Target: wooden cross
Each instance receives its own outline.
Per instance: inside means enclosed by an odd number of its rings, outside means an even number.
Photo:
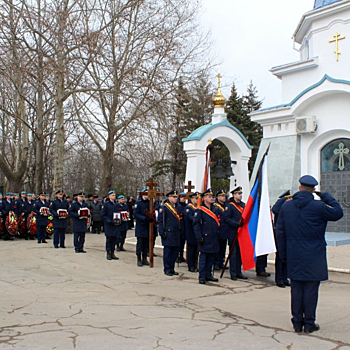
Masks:
[[[189,180],[187,185],[183,187],[186,189],[187,189],[186,197],[188,198],[189,195],[192,194],[192,189],[193,189],[196,187],[192,185],[192,181],[190,180]]]
[[[153,212],[154,208],[153,205],[153,201],[157,196],[164,195],[161,193],[154,189],[158,186],[158,184],[154,182],[152,176],[146,184],[148,188],[147,193],[148,197],[150,200],[149,209],[149,213],[145,214],[149,217],[151,214],[153,217]],[[153,268],[154,264],[154,258],[153,245],[154,235],[153,231],[154,227],[154,221],[149,223],[149,248],[150,268]]]
[[[341,53],[339,50],[339,41],[344,39],[347,37],[343,36],[341,37],[342,36],[338,33],[337,33],[333,36],[334,38],[335,39],[329,40],[329,43],[335,42],[336,43],[336,47],[334,52],[336,55],[336,61],[339,61],[339,56]]]

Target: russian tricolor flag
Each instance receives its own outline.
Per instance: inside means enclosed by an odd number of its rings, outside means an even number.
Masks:
[[[246,205],[242,214],[243,226],[238,229],[238,236],[243,268],[244,271],[254,268],[256,261],[256,257],[259,256],[276,252],[270,208],[268,188],[266,156],[267,156],[267,150],[260,164],[257,176]]]

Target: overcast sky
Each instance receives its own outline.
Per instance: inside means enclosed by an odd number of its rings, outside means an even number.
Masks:
[[[313,9],[314,0],[214,0],[202,0],[203,7],[202,24],[204,29],[210,29],[212,34],[213,48],[214,53],[221,64],[216,70],[224,76],[222,84],[230,86],[223,90],[224,95],[228,99],[231,83],[235,81],[239,94],[244,93],[251,79],[258,90],[260,99],[264,99],[263,106],[266,107],[281,104],[281,82],[268,71],[274,66],[289,63],[299,60],[299,53],[293,50],[293,42],[291,38],[303,14],[308,11]]]

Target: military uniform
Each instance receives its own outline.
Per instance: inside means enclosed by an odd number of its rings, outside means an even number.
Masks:
[[[292,323],[296,332],[301,332],[303,327],[305,333],[311,333],[321,328],[315,323],[316,317],[316,310],[318,298],[318,293],[320,282],[328,279],[328,274],[326,250],[325,232],[328,221],[336,221],[343,217],[343,211],[340,205],[332,196],[327,193],[319,193],[318,197],[314,191],[314,187],[318,185],[317,180],[311,176],[306,175],[298,179],[303,189],[293,195],[291,201],[285,202],[281,208],[277,224],[276,234],[278,251],[282,260],[287,262],[287,266],[288,274],[291,280]]]
[[[117,201],[112,202],[111,200],[107,199],[103,204],[101,212],[101,217],[104,223],[104,230],[106,238],[106,244],[107,260],[118,260],[119,258],[115,256],[114,252],[117,242],[117,238],[119,234],[118,225],[121,223],[118,220],[116,215],[118,212]],[[114,194],[114,191],[109,191],[108,195]]]
[[[53,240],[53,244],[55,248],[65,248],[65,231],[67,226],[67,222],[68,216],[59,218],[58,210],[60,209],[68,211],[69,207],[69,203],[63,199],[58,199],[57,197],[51,202],[49,210],[53,217],[54,236]],[[63,194],[63,190],[58,190],[55,194]]]
[[[16,212],[16,207],[15,203],[12,199],[6,198],[5,198],[2,203],[2,209],[1,207],[2,212],[2,216],[4,228],[4,240],[14,240],[14,238],[8,231],[6,227],[6,222],[7,216],[8,216],[10,211]],[[6,193],[6,197],[10,196],[11,195],[10,193]]]
[[[49,208],[49,203],[44,200],[39,199],[35,202],[33,206],[33,210],[36,215],[37,235],[38,244],[39,243],[47,243],[45,239],[46,235],[46,228],[48,224],[48,216],[41,213],[40,210],[42,207]],[[39,194],[39,196],[44,195],[43,191],[42,193]]]
[[[74,247],[76,253],[86,253],[85,249],[84,251],[85,236],[87,229],[87,218],[80,215],[79,212],[80,209],[88,209],[88,204],[84,200],[80,201],[78,200],[73,203],[69,209],[69,213],[72,218],[74,241]],[[76,196],[84,196],[84,192],[79,192]]]
[[[175,190],[165,194],[168,198],[165,202],[163,206],[159,209],[158,224],[159,235],[161,236],[162,240],[162,244],[164,248],[163,253],[163,257],[164,273],[169,276],[178,275],[178,272],[175,272],[175,264],[178,254],[180,243],[180,238],[183,224],[177,208],[176,204],[172,204],[169,200],[169,197],[177,197],[177,193]]]
[[[184,226],[185,236],[187,243],[187,258],[188,270],[191,272],[195,272],[196,264],[197,263],[198,245],[195,235],[194,230],[194,215],[197,208],[194,204],[190,203],[185,207],[184,220]],[[199,192],[195,192],[191,194],[190,193],[189,198],[199,198],[200,195]]]
[[[137,264],[140,268],[144,265],[148,265],[147,259],[147,255],[149,250],[149,225],[154,220],[146,215],[146,211],[149,210],[149,206],[150,204],[149,199],[143,199],[141,196],[135,205],[134,214],[136,221],[135,232],[135,236],[137,239],[136,250],[137,260]],[[142,192],[147,197],[147,189],[143,189]],[[140,258],[142,254],[142,259]]]
[[[290,285],[287,274],[287,264],[281,260],[279,252],[278,253],[278,249],[275,256],[275,281],[276,285],[282,288],[285,288],[286,286],[290,286]],[[281,195],[272,208],[272,211],[274,215],[274,232],[276,235],[276,227],[278,219],[279,214],[283,204],[285,203],[287,199],[291,197],[290,191],[288,190]],[[276,236],[275,239],[276,241]]]
[[[245,205],[244,201],[236,202],[233,197],[231,197],[225,209],[224,218],[225,222],[228,226],[228,233],[229,231],[228,239],[228,243],[230,247],[231,247],[237,234],[238,228],[242,226],[243,224],[241,220],[242,215]],[[236,240],[230,258],[230,273],[231,279],[235,280],[238,278],[243,279],[247,279],[242,273],[241,266],[242,264],[240,250],[238,240]],[[240,186],[230,192],[233,194],[238,193],[242,193],[242,189]]]
[[[125,241],[129,224],[128,225],[128,221],[124,221],[122,218],[121,224],[118,228],[120,233],[118,237],[117,244],[117,251],[125,251],[124,246]],[[121,216],[122,211],[123,212],[128,212],[129,210],[128,205],[125,203],[122,204],[118,202],[117,205],[118,210]],[[122,195],[121,195],[117,197],[119,198],[118,199],[126,198]]]
[[[180,243],[178,255],[176,262],[179,263],[186,262],[186,260],[184,257],[184,249],[186,242],[186,238],[184,233],[182,230],[180,238]],[[177,206],[177,210],[181,218],[182,221],[184,217],[185,208],[187,204],[184,198],[186,198],[186,194],[185,192],[181,192],[179,196]]]
[[[218,280],[213,277],[212,273],[215,256],[219,250],[219,233],[220,223],[218,218],[212,209],[213,209],[213,204],[210,208],[206,206],[203,199],[202,203],[195,212],[194,217],[194,232],[198,243],[198,247],[200,254],[198,267],[199,275],[199,283],[203,284],[207,281],[217,282]],[[211,189],[209,189],[202,193],[202,198],[208,195],[212,195]]]
[[[228,227],[224,219],[224,214],[226,206],[226,203],[220,203],[217,199],[213,206],[213,210],[218,217],[220,221],[219,242],[219,251],[215,257],[214,266],[215,270],[219,270],[224,267],[225,257],[228,239],[229,238]],[[226,195],[225,190],[221,190],[216,193],[216,197]]]
[[[23,215],[23,219],[25,223],[24,227],[22,228],[23,230],[24,231],[19,233],[22,233],[25,240],[28,240],[27,226],[26,224],[29,213],[28,210],[26,203],[26,197],[22,198],[21,196],[16,202],[16,214],[18,219]],[[24,191],[20,193],[22,194],[20,195],[25,194],[27,193]]]

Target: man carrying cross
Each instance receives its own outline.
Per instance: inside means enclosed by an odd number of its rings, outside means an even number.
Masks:
[[[162,207],[159,209],[158,224],[159,235],[160,235],[162,239],[162,243],[164,247],[163,255],[164,271],[165,275],[170,276],[178,275],[179,273],[174,270],[179,247],[180,245],[180,237],[182,229],[183,224],[176,205],[178,196],[177,191],[173,190],[166,194],[167,199]]]

